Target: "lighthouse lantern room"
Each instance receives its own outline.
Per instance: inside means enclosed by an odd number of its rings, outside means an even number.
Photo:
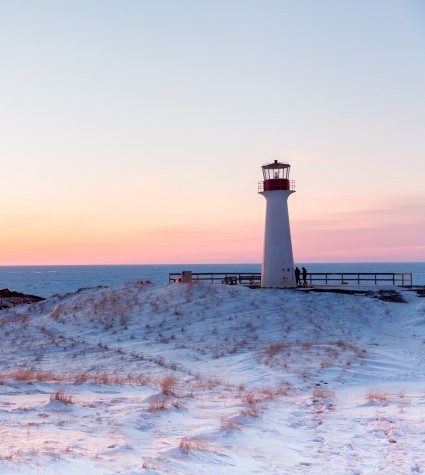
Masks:
[[[272,163],[263,165],[262,168],[264,181],[259,183],[259,193],[263,195],[266,199],[266,212],[263,259],[261,281],[261,287],[291,288],[296,286],[290,229],[288,207],[287,202],[288,198],[295,190],[295,182],[289,179],[290,169],[290,165],[286,163],[281,163],[276,160]]]

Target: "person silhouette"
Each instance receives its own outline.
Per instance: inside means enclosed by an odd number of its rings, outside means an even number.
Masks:
[[[299,268],[297,267],[296,266],[295,271],[296,285],[301,285],[300,277],[300,273],[301,273]]]
[[[307,285],[307,269],[304,267],[302,267],[302,271],[303,283],[305,285]]]

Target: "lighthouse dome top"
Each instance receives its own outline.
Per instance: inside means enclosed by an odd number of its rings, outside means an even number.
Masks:
[[[278,160],[274,160],[274,162],[267,164],[263,165],[262,168],[265,169],[289,169],[290,167],[291,166],[287,163],[283,162],[279,162]]]

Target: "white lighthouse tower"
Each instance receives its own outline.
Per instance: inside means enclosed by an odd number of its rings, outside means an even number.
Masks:
[[[296,286],[288,209],[287,201],[289,196],[295,191],[295,182],[289,179],[290,165],[286,163],[282,163],[275,160],[274,163],[267,164],[262,166],[263,175],[264,181],[259,182],[259,193],[265,197],[267,202],[266,207],[266,212],[264,246],[261,282],[262,287],[292,288]]]

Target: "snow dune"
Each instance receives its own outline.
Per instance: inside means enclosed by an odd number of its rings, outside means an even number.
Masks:
[[[130,283],[121,286],[89,289],[0,312],[1,363],[0,378],[0,474],[36,474],[294,474],[393,474],[422,473],[425,469],[425,300],[418,289],[386,289],[355,294],[296,290],[251,290],[241,286]]]

